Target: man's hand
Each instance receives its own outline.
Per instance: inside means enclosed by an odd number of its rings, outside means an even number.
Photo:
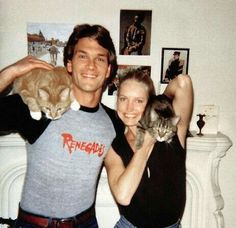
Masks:
[[[30,55],[16,62],[11,65],[7,66],[7,67],[0,71],[0,92],[1,92],[14,81],[14,79],[23,75],[29,72],[33,69],[37,68],[41,68],[49,70],[53,69],[54,67],[48,63],[42,60],[40,60]]]
[[[33,69],[37,68],[41,68],[49,70],[53,69],[53,65],[51,65],[48,63],[42,60],[36,58],[30,55],[29,55],[13,64],[8,67],[10,68],[9,72],[13,74],[15,78],[25,74],[32,70]]]

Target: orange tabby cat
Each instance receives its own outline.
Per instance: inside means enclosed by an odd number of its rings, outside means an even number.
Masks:
[[[55,120],[61,117],[62,114],[67,111],[70,107],[74,110],[79,110],[79,104],[75,100],[72,94],[72,81],[71,77],[68,73],[64,67],[55,67],[53,70],[35,69],[21,77],[17,78],[14,82],[13,87],[14,92],[19,94],[24,102],[29,107],[31,118],[38,120],[42,117],[41,111],[45,113],[47,118]]]

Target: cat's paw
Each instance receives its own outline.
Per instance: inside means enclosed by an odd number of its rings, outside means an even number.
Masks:
[[[36,120],[40,120],[42,116],[41,112],[36,112],[30,111],[30,114],[32,118]]]
[[[135,143],[135,147],[138,151],[142,146],[142,142],[141,142],[137,140]]]
[[[71,103],[70,107],[72,110],[77,111],[80,109],[80,104],[75,100]]]

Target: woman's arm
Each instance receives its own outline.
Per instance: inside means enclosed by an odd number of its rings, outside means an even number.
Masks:
[[[19,77],[26,73],[35,68],[42,68],[47,69],[49,70],[53,68],[53,66],[44,61],[34,58],[36,57],[30,56],[28,56],[24,58],[11,65],[8,66],[0,71],[0,92],[1,92],[5,89],[13,82],[15,78]]]
[[[180,120],[178,124],[178,127],[177,134],[179,138],[181,145],[185,148],[186,135],[188,130],[190,121],[191,120],[193,105],[193,89],[191,80],[189,76],[187,75],[179,75],[174,79],[170,81],[164,92],[165,95],[172,99],[174,111],[177,116],[180,116]]]
[[[139,185],[141,179],[143,175],[144,170],[151,151],[153,147],[154,141],[152,137],[146,133],[144,143],[142,148],[135,152],[130,162],[127,167],[125,167],[119,155],[114,151],[112,147],[111,147],[106,156],[105,161],[105,165],[108,177],[109,186],[114,197],[119,204],[124,205],[129,205],[130,202]]]

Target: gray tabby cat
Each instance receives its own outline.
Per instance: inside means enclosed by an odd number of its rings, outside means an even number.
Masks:
[[[54,120],[59,119],[65,111],[66,112],[70,107],[74,110],[78,110],[80,106],[76,101],[73,96],[72,91],[72,80],[66,69],[63,67],[55,67],[53,70],[35,69],[24,75],[16,79],[13,84],[13,89],[14,93],[18,93],[21,97],[23,101],[29,108],[31,117],[37,120],[41,119],[42,115],[41,111],[45,113],[47,118]]]
[[[161,142],[165,141],[169,143],[170,142],[177,131],[177,123],[179,122],[180,118],[181,117],[176,116],[172,107],[171,103],[168,98],[164,95],[157,95],[159,96],[154,96],[150,98],[143,115],[137,126],[136,139],[135,143],[136,149],[140,149],[142,147],[144,140],[145,131],[148,131],[151,136],[156,140],[160,142]]]

